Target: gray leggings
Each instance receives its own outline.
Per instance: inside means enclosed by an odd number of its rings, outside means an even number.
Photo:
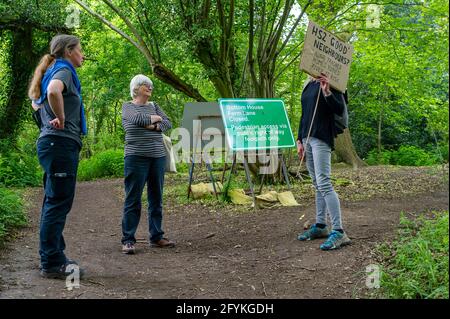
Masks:
[[[339,199],[337,193],[335,192],[331,183],[331,149],[329,145],[323,141],[314,137],[310,137],[308,145],[306,145],[306,138],[302,142],[305,150],[306,162],[307,168],[312,179],[313,184],[316,190],[316,223],[326,224],[327,208],[331,220],[332,228],[335,229],[342,229],[341,212]]]

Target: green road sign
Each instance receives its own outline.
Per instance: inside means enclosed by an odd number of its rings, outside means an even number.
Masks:
[[[256,150],[294,147],[295,143],[285,108],[284,103],[281,99],[228,99],[219,99],[219,103],[228,143],[230,149],[234,151],[243,150]]]

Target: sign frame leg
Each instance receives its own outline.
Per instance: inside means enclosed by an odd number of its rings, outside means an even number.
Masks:
[[[193,177],[194,168],[195,162],[194,163],[194,158],[192,155],[191,160],[191,165],[189,171],[189,180],[188,191],[187,198],[189,201],[191,191],[192,191],[191,189]]]
[[[249,184],[251,193],[252,195],[253,203],[255,211],[256,211],[256,201],[253,184],[251,180],[250,172],[249,169],[247,159],[244,153],[244,168],[248,184]]]
[[[290,184],[289,179],[287,168],[285,164],[284,157],[284,155],[281,151],[280,158],[282,168],[283,176],[284,174],[285,181],[287,185],[289,190],[293,189],[292,188]]]

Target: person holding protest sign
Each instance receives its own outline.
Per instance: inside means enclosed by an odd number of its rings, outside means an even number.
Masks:
[[[331,183],[331,152],[334,148],[334,138],[337,136],[334,119],[335,114],[341,115],[344,111],[345,103],[342,93],[330,87],[329,78],[322,72],[318,78],[308,77],[307,83],[303,90],[301,99],[302,105],[302,114],[298,131],[297,148],[301,163],[306,156],[306,165],[316,191],[316,223],[304,232],[298,235],[298,240],[302,241],[323,238],[328,238],[319,248],[325,250],[337,249],[350,243],[350,240],[344,231],[342,225],[340,204],[338,196]],[[331,233],[326,225],[327,219],[327,210],[331,219],[332,227]]]
[[[125,199],[122,223],[122,252],[126,254],[134,254],[136,241],[135,234],[139,223],[141,212],[141,198],[145,184],[147,184],[148,216],[150,239],[150,247],[175,247],[175,242],[163,237],[162,222],[162,208],[164,177],[166,164],[166,156],[162,132],[171,128],[171,122],[161,108],[154,102],[147,103],[153,91],[153,83],[146,75],[139,74],[132,79],[130,85],[130,93],[133,101],[123,103],[122,114],[122,122],[125,132],[125,162],[124,166]]]
[[[71,209],[75,193],[76,179],[80,151],[82,146],[81,135],[87,135],[87,130],[83,105],[81,97],[81,86],[75,69],[81,66],[84,60],[84,56],[81,50],[80,41],[76,36],[60,34],[52,38],[50,45],[50,54],[44,55],[36,69],[28,92],[34,110],[39,112],[39,119],[40,133],[37,143],[37,152],[39,161],[44,171],[44,196],[40,224],[40,273],[42,277],[49,278],[65,279],[78,268],[80,278],[85,271],[78,267],[76,262],[67,258],[64,253],[65,245],[63,234],[67,215]]]

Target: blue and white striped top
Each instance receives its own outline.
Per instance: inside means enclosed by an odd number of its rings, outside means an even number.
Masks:
[[[162,133],[170,129],[172,125],[169,119],[159,106],[154,102],[142,105],[135,104],[130,101],[123,104],[122,111],[122,124],[125,131],[125,156],[132,155],[156,158],[166,156],[165,151]],[[144,127],[151,125],[151,115],[158,115],[163,119],[159,123],[160,131],[150,130]]]

